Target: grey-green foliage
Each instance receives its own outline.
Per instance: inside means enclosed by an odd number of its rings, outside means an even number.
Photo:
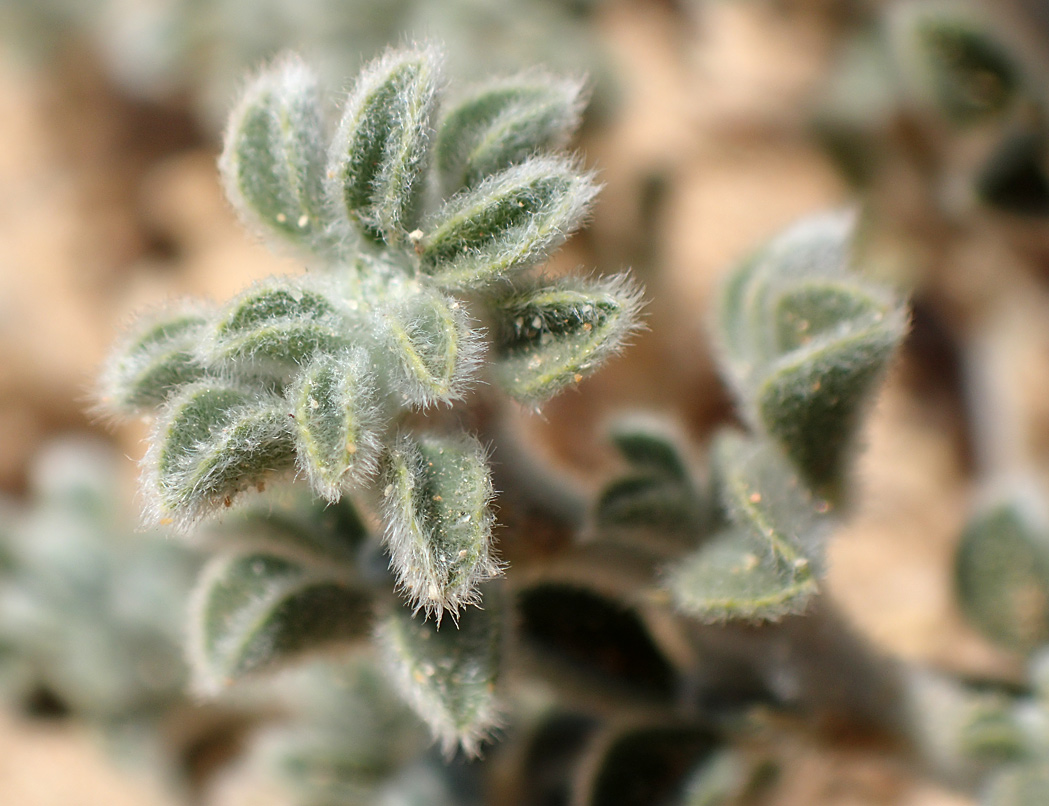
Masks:
[[[824,542],[830,505],[813,497],[774,445],[727,432],[720,435],[714,454],[717,493],[727,520],[722,527],[667,572],[666,584],[675,605],[682,612],[705,620],[744,619],[774,619],[790,613],[802,612],[818,589],[818,582],[825,570]]]
[[[504,644],[502,624],[503,608],[498,596],[488,596],[485,609],[471,608],[462,613],[456,630],[440,630],[433,622],[421,622],[406,611],[395,611],[380,624],[377,635],[381,650],[389,667],[395,670],[395,682],[405,698],[426,721],[449,758],[459,746],[469,755],[478,755],[480,744],[500,722],[500,709],[497,699],[497,685]]]
[[[102,444],[83,438],[68,438],[47,447],[35,459],[29,506],[5,512],[2,547],[4,561],[0,576],[0,646],[7,693],[25,696],[42,689],[76,715],[103,726],[162,718],[168,710],[186,701],[182,690],[187,677],[181,646],[184,606],[200,561],[188,550],[155,532],[136,533],[121,504],[117,456]]]
[[[676,611],[705,622],[776,620],[808,609],[826,571],[825,540],[848,496],[848,469],[864,414],[907,327],[907,310],[895,292],[864,277],[849,264],[855,219],[847,213],[816,214],[788,228],[728,274],[714,317],[722,371],[733,388],[749,435],[724,427],[710,445],[708,478],[696,476],[670,433],[638,423],[621,425],[613,437],[631,472],[608,485],[598,498],[593,528],[608,539],[654,533],[677,536],[675,545],[659,549],[673,557],[664,566],[660,582]]]
[[[824,495],[836,500],[845,493],[845,475],[864,408],[907,327],[907,312],[895,293],[864,278],[850,266],[854,220],[852,214],[838,213],[810,217],[778,236],[734,272],[725,286],[717,310],[716,336],[721,346],[723,369],[738,398],[747,425],[780,445],[806,482]]]
[[[424,46],[389,51],[364,69],[331,125],[315,74],[296,56],[282,57],[247,82],[231,116],[219,165],[229,199],[247,225],[310,262],[306,275],[266,279],[214,308],[190,302],[142,317],[103,371],[102,407],[117,416],[150,415],[154,420],[142,476],[149,521],[190,531],[198,522],[282,478],[304,477],[314,495],[335,506],[350,496],[375,514],[395,583],[416,613],[464,621],[440,632],[440,642],[474,662],[469,626],[482,617],[462,609],[480,601],[479,584],[501,573],[492,548],[492,487],[486,449],[477,439],[450,428],[420,432],[418,414],[452,406],[482,382],[534,407],[595,370],[638,327],[639,291],[626,277],[539,279],[535,269],[582,224],[599,186],[575,158],[559,152],[579,123],[581,86],[536,72],[484,84],[446,105],[441,51]],[[271,529],[213,561],[198,593],[192,647],[199,683],[210,690],[298,655],[365,635],[384,609],[369,571],[360,569],[356,527],[323,544],[302,539],[299,527],[283,542]],[[454,684],[428,695],[407,691],[442,741],[476,752],[493,721],[494,705],[457,714]],[[437,628],[407,620],[404,635]],[[495,642],[502,626],[490,625]]]
[[[595,503],[594,518],[596,527],[606,532],[625,531],[634,539],[641,530],[673,535],[693,535],[706,527],[710,515],[708,502],[704,498],[689,462],[680,449],[681,436],[656,419],[634,416],[614,423],[609,437],[628,465],[629,472],[604,488]]]

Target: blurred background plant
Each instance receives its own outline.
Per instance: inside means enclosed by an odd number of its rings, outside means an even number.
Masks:
[[[911,293],[911,328],[860,433],[851,509],[828,541],[826,592],[842,613],[788,622],[770,643],[746,627],[701,629],[712,647],[743,647],[741,660],[724,674],[730,702],[747,704],[790,689],[792,663],[774,664],[771,679],[743,674],[750,646],[791,658],[824,656],[823,635],[841,635],[841,620],[883,652],[936,672],[914,685],[922,703],[944,706],[924,754],[944,760],[937,777],[845,730],[827,735],[798,729],[776,699],[749,715],[731,753],[716,752],[690,777],[693,793],[744,786],[742,798],[763,803],[966,804],[987,786],[989,802],[1019,803],[1020,776],[1042,776],[1040,649],[1045,644],[1042,515],[1049,430],[1045,272],[1044,82],[1047,42],[1041,4],[1019,0],[957,3],[718,0],[655,3],[608,0],[535,14],[558,22],[539,44],[581,62],[567,65],[537,51],[522,61],[595,76],[601,117],[584,123],[580,144],[606,184],[588,230],[572,240],[552,268],[634,266],[648,288],[648,331],[622,360],[545,407],[542,419],[510,411],[506,431],[538,453],[564,494],[545,499],[576,514],[572,533],[601,534],[606,483],[623,473],[602,425],[620,408],[664,414],[691,473],[670,484],[654,484],[651,467],[631,467],[620,488],[653,494],[673,523],[710,524],[704,469],[714,429],[733,417],[729,394],[715,371],[708,313],[727,269],[798,216],[851,201],[861,203],[859,265]],[[324,22],[317,42],[254,32],[248,23],[281,20],[286,29],[308,31],[318,17],[278,10],[242,15],[227,38],[208,8],[190,13],[177,4],[72,5],[43,24],[45,3],[5,5],[3,31],[19,32],[4,49],[0,79],[2,207],[0,335],[0,479],[20,510],[30,507],[30,459],[49,435],[72,427],[102,432],[83,415],[84,391],[119,322],[144,305],[191,294],[224,299],[253,280],[299,268],[247,242],[218,195],[214,168],[217,125],[242,74],[271,52],[297,46],[321,63],[333,91],[387,41],[428,34],[451,45],[468,26],[420,31],[399,27],[446,4],[383,4],[372,43],[341,50],[336,15]],[[354,802],[327,788],[349,766],[357,793],[386,802],[469,801],[472,774],[428,756],[417,724],[377,692],[371,661],[363,657],[353,670],[303,670],[303,681],[287,680],[277,709],[289,718],[268,731],[204,797],[233,803],[275,797]],[[587,623],[621,619],[615,633],[636,635],[633,686],[665,698],[667,670],[683,663],[651,609],[609,610],[604,591],[622,595],[622,567],[552,592],[542,581],[575,581],[563,527],[508,495],[500,501],[501,555],[524,571],[520,583],[536,635],[556,645],[533,664],[555,678],[579,626],[551,633],[549,613],[598,612]],[[634,748],[679,726],[608,725],[588,707],[559,711],[543,686],[531,693],[489,759],[496,781],[532,781],[521,802],[565,802],[570,767],[578,794],[598,778],[599,759],[642,758]],[[346,732],[339,721],[368,722],[356,700],[389,703],[382,734],[412,762],[401,777],[360,756],[351,739],[342,755],[289,754],[288,747],[333,747],[299,738]],[[110,435],[119,452],[140,456],[142,431],[132,426]],[[199,33],[160,38],[164,46],[139,48],[167,25]],[[708,756],[710,736],[692,733],[690,760]],[[596,523],[578,518],[580,501],[599,503]],[[501,56],[525,37],[500,39],[484,28]],[[960,762],[969,770],[946,787],[944,769]],[[578,702],[601,705],[610,696],[583,689]],[[124,467],[118,500],[129,501],[131,467]],[[532,526],[527,546],[510,538]],[[529,577],[530,557],[546,565]],[[483,50],[455,44],[459,56]]]

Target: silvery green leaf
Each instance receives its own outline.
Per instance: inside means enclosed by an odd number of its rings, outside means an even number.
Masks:
[[[729,619],[772,620],[803,611],[817,591],[824,566],[824,543],[829,506],[813,498],[775,446],[725,431],[717,439],[714,446],[714,470],[719,496],[732,525],[700,546],[678,565],[667,570],[665,584],[677,609],[705,622]]]
[[[445,116],[439,128],[435,149],[436,166],[441,175],[443,189],[449,194],[474,186],[488,176],[520,162],[540,151],[562,148],[578,126],[583,104],[580,83],[537,75],[525,75],[490,83],[479,88],[456,104]]]
[[[863,278],[849,268],[849,252],[853,223],[850,214],[824,214],[803,220],[781,234],[729,276],[721,295],[717,322],[725,369],[751,425],[780,443],[809,485],[834,498],[843,491],[845,466],[853,447],[861,416],[907,327],[907,314],[892,292]]]
[[[713,445],[713,472],[720,501],[731,522],[767,548],[779,563],[810,569],[817,576],[825,572],[824,554],[826,537],[831,523],[832,508],[829,503],[813,495],[775,445],[726,429],[717,436]]]
[[[316,75],[296,56],[286,56],[266,68],[248,82],[230,117],[219,165],[229,199],[242,217],[254,226],[298,245],[313,247],[323,244],[328,224],[323,189],[325,149],[322,104]]]
[[[447,289],[465,289],[480,288],[525,267],[541,262],[564,241],[582,222],[598,189],[591,176],[563,157],[537,156],[487,178],[473,188],[452,197],[424,224],[417,246],[422,272],[437,286]]]
[[[466,436],[442,437],[428,435],[417,438],[403,436],[389,450],[383,477],[383,513],[387,528],[386,540],[391,554],[391,567],[415,610],[423,609],[440,621],[446,609],[455,615],[465,606],[476,602],[478,584],[499,574],[499,566],[491,556],[492,517],[489,506],[493,493],[485,451],[477,441]]]
[[[705,542],[701,547],[667,570],[664,582],[676,609],[682,613],[706,622],[713,622],[731,619],[769,621],[788,614],[802,612],[818,589],[818,584],[808,563],[802,560],[786,562],[742,528],[719,533]]]
[[[460,398],[472,381],[479,361],[482,344],[478,332],[474,329],[461,302],[429,288],[419,293],[399,301],[382,313],[381,325],[390,363],[390,376],[396,390],[404,401],[410,404],[424,406]]]
[[[190,639],[190,654],[200,689],[213,693],[248,674],[274,669],[305,655],[368,637],[372,624],[369,594],[322,568],[314,568],[274,554],[250,553],[215,557],[205,570],[196,593]]]
[[[208,314],[202,306],[187,303],[176,308],[141,317],[120,346],[113,351],[103,370],[100,394],[100,408],[126,416],[158,407],[178,389],[204,377],[207,370],[196,356],[196,347],[208,322]]]
[[[294,462],[294,442],[289,429],[289,419],[283,399],[270,395],[259,395],[237,386],[218,381],[202,381],[187,387],[167,404],[156,424],[145,460],[147,490],[153,520],[186,528],[210,512],[231,504],[233,499],[249,488],[264,483],[270,476],[289,470]]]
[[[440,61],[436,50],[427,49],[391,50],[365,68],[351,92],[329,153],[328,195],[337,206],[369,236],[387,243],[402,243],[414,229],[429,156],[440,77]]]
[[[503,605],[495,590],[488,590],[484,609],[473,607],[464,610],[457,622],[440,625],[430,619],[422,619],[403,609],[397,610],[380,623],[377,636],[384,661],[405,699],[429,727],[448,757],[459,747],[469,756],[478,756],[482,743],[498,725],[500,717],[496,691],[500,676],[504,636]]]
[[[336,502],[345,491],[369,478],[376,470],[381,446],[379,428],[380,415],[375,399],[376,391],[367,353],[360,349],[350,352],[318,356],[301,374],[288,395],[294,407],[294,428],[300,466],[304,471],[314,491],[329,502]]]
[[[990,639],[999,645],[1027,653],[1049,642],[1049,523],[1040,501],[1035,496],[1009,495],[982,508],[971,517],[963,530],[955,561],[955,581],[958,601],[968,620]]]
[[[268,373],[283,378],[311,360],[316,353],[335,353],[349,350],[353,346],[354,324],[347,311],[335,301],[335,294],[309,279],[279,278],[255,285],[226,304],[202,349],[207,357],[237,374]]]
[[[494,379],[512,397],[525,402],[540,403],[568,386],[578,383],[625,345],[626,339],[639,329],[640,291],[625,275],[596,280],[520,290],[494,302],[494,314],[498,320],[493,371]]]

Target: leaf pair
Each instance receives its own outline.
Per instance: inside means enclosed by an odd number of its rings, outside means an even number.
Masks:
[[[807,482],[825,496],[837,497],[843,489],[845,465],[853,445],[862,412],[907,326],[905,307],[893,294],[853,273],[848,265],[853,222],[851,214],[827,214],[806,219],[776,238],[731,275],[720,298],[717,314],[717,331],[724,357],[723,365],[738,396],[749,424],[781,445]]]

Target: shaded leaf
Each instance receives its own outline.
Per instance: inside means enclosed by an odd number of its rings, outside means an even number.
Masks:
[[[573,163],[561,157],[537,156],[487,178],[474,188],[449,199],[424,226],[424,234],[417,247],[423,273],[438,286],[449,290],[480,288],[517,270],[542,261],[580,225],[598,189],[590,175],[584,173]]]
[[[484,608],[467,608],[456,623],[439,626],[433,621],[419,619],[403,609],[392,614],[381,623],[377,636],[386,663],[405,699],[429,727],[445,754],[450,756],[458,746],[469,756],[479,755],[481,744],[498,725],[500,717],[495,691],[499,680],[503,638],[503,607],[498,595],[488,595]]]
[[[635,468],[687,483],[691,476],[688,465],[677,444],[681,437],[675,434],[663,423],[645,418],[631,417],[616,421],[610,431],[610,438],[621,455]]]
[[[672,666],[655,642],[638,614],[632,609],[599,593],[574,585],[550,582],[537,584],[521,590],[516,597],[521,641],[543,661],[571,670],[574,675],[584,674],[590,680],[635,691],[656,698],[671,698],[676,687],[676,675]]]
[[[703,503],[696,492],[689,484],[655,473],[641,473],[620,478],[605,486],[599,495],[595,508],[595,521],[599,528],[664,530],[682,534],[689,534],[701,529],[705,519]]]
[[[215,558],[204,572],[196,597],[190,640],[190,654],[200,686],[211,693],[250,673],[276,668],[303,655],[339,645],[367,636],[371,629],[370,595],[327,573],[272,554],[253,553]]]
[[[494,378],[507,393],[518,400],[534,403],[542,402],[568,386],[579,382],[624,345],[625,340],[639,328],[640,293],[623,274],[590,283],[539,288],[518,292],[495,302],[494,312],[500,324],[496,345],[496,358],[493,368]]]
[[[710,730],[688,725],[654,725],[622,729],[606,736],[595,748],[590,768],[572,802],[589,806],[647,806],[651,804],[676,802],[686,775],[702,758],[713,752],[717,745],[717,738]]]
[[[405,436],[389,451],[384,475],[383,510],[387,528],[386,540],[391,554],[391,567],[416,610],[423,609],[440,621],[445,609],[457,614],[463,606],[476,602],[478,584],[498,574],[499,568],[491,556],[492,515],[488,507],[493,494],[485,452],[475,440],[464,436],[453,438],[426,436],[415,439]]]
[[[990,21],[967,9],[940,4],[917,4],[900,10],[896,23],[897,40],[905,78],[910,80],[916,93],[955,122],[963,124],[986,119],[1002,112],[1016,96],[1023,83],[1022,69],[1006,42],[994,29]]]
[[[1046,132],[1033,128],[1022,128],[1006,133],[995,147],[979,170],[975,180],[976,191],[985,202],[1003,211],[1019,215],[1043,216],[1049,213],[1049,179],[1046,168]]]

